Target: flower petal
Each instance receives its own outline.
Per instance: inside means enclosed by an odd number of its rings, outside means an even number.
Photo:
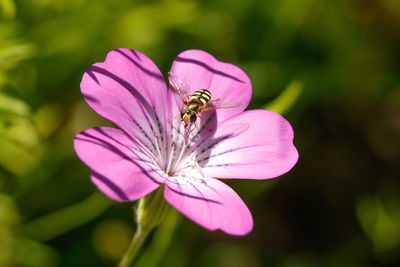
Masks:
[[[150,162],[146,162],[143,155],[141,160],[136,156],[134,150],[136,146],[133,140],[122,131],[118,129],[107,127],[98,127],[89,129],[77,134],[74,140],[74,147],[77,154],[82,161],[92,169],[92,181],[104,194],[113,199],[119,201],[130,201],[138,199],[158,188],[161,182],[157,173],[155,173]]]
[[[212,93],[211,101],[218,100],[218,104],[235,107],[223,109],[218,109],[216,113],[220,122],[233,115],[243,111],[248,105],[250,101],[252,92],[252,88],[250,80],[246,74],[238,67],[232,64],[219,61],[209,54],[200,50],[188,50],[179,54],[175,59],[172,66],[171,71],[174,75],[189,85],[192,92],[201,89],[207,89]],[[206,118],[208,114],[201,114]]]
[[[203,166],[203,171],[206,176],[224,178],[261,179],[266,179],[276,177],[287,172],[294,166],[298,159],[298,153],[293,143],[293,131],[288,121],[278,114],[267,110],[250,110],[237,115],[219,124],[217,130],[214,135],[205,135],[197,148],[198,159],[200,166]]]
[[[165,138],[171,135],[166,131],[167,119],[171,117],[170,111],[171,99],[168,93],[164,78],[158,68],[150,59],[140,52],[128,49],[117,49],[110,52],[107,56],[105,62],[97,63],[88,68],[82,79],[81,86],[81,90],[84,97],[88,104],[98,113],[118,126],[130,135],[135,137],[143,143],[150,147],[158,143],[157,137]]]
[[[198,192],[198,196],[193,195],[193,191],[189,188],[183,187],[182,191],[177,191],[166,185],[164,193],[165,199],[174,207],[194,222],[209,230],[214,231],[219,229],[228,234],[235,235],[244,235],[250,232],[253,227],[253,221],[252,216],[246,205],[236,193],[228,186],[222,182],[212,178],[204,178],[202,183],[196,182],[192,182],[192,187]],[[187,191],[192,191],[187,194]]]

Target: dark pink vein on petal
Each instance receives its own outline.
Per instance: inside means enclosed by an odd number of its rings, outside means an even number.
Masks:
[[[147,74],[148,75],[159,80],[165,81],[163,76],[158,73],[152,71],[145,68],[140,64],[136,62],[133,58],[124,53],[121,49],[117,49],[113,51],[115,51],[119,53],[125,57],[130,61],[137,67]],[[130,50],[135,57],[138,57],[134,52],[133,50]]]
[[[187,63],[192,64],[194,64],[202,67],[213,73],[213,74],[221,76],[232,79],[236,81],[242,83],[246,83],[241,80],[231,75],[215,69],[211,67],[203,62],[193,59],[186,58],[180,57],[175,58],[175,61]]]
[[[259,147],[262,145],[252,145],[248,146],[232,149],[221,152],[220,153],[209,156],[202,159],[198,159],[199,162],[207,160],[210,158],[211,158],[226,154],[233,152],[240,151],[238,150],[248,149],[254,147]],[[200,151],[203,152],[203,151],[204,150]]]
[[[85,142],[91,143],[102,146],[103,147],[118,155],[122,158],[129,161],[141,170],[144,175],[145,175],[154,182],[158,184],[160,184],[161,183],[147,173],[148,171],[138,164],[138,163],[115,146],[95,136],[89,134],[85,132],[80,133],[80,136],[81,135],[94,140],[89,140],[84,138],[78,137],[74,139],[79,140]],[[153,170],[153,168],[150,169]],[[94,141],[96,140],[97,142]]]
[[[117,195],[119,196],[119,198],[125,201],[129,201],[129,197],[125,194],[123,190],[109,179],[97,172],[93,171],[92,172],[92,176],[97,179],[104,183],[106,185]]]
[[[179,190],[174,189],[167,185],[169,189],[175,193],[185,197],[189,197],[190,198],[204,201],[209,202],[215,203],[218,204],[222,204],[221,202],[207,198],[203,197],[196,196],[186,193],[182,191],[177,191]]]

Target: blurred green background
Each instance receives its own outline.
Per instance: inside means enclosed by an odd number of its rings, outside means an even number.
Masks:
[[[295,130],[295,142],[300,154],[299,161],[292,171],[277,179],[266,181],[228,181],[248,205],[254,216],[255,226],[250,235],[241,238],[229,236],[220,232],[208,232],[177,213],[171,213],[167,221],[152,234],[143,249],[136,266],[247,266],[396,266],[400,258],[400,1],[396,0],[216,0],[113,1],[101,0],[0,0],[0,266],[114,266],[126,247],[134,230],[132,203],[115,203],[102,196],[90,182],[90,171],[76,156],[72,147],[72,139],[76,133],[87,128],[109,124],[87,106],[80,94],[79,83],[86,68],[96,62],[103,61],[108,51],[122,47],[137,49],[153,59],[163,72],[167,73],[175,56],[183,50],[194,48],[205,50],[220,60],[233,63],[241,67],[252,79],[254,93],[250,108],[268,108],[276,111],[288,118]]]

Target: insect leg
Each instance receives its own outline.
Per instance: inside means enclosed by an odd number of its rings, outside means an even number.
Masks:
[[[203,122],[204,127],[209,131],[211,132],[212,130],[206,126],[206,122],[204,118],[202,116],[198,115],[196,116],[201,119]]]
[[[196,121],[195,123],[194,121],[194,126],[192,130],[190,130],[189,134],[191,134],[197,127]]]
[[[176,115],[176,116],[172,118],[168,118],[169,121],[172,121],[176,119],[181,115],[179,114]]]

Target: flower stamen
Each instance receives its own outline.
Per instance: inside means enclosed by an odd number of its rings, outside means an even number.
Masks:
[[[171,145],[172,148],[168,156],[167,160],[168,162],[166,167],[165,172],[168,176],[173,176],[170,174],[170,170],[172,163],[173,159],[173,155],[175,151],[176,145],[175,141],[174,143],[173,141]]]

